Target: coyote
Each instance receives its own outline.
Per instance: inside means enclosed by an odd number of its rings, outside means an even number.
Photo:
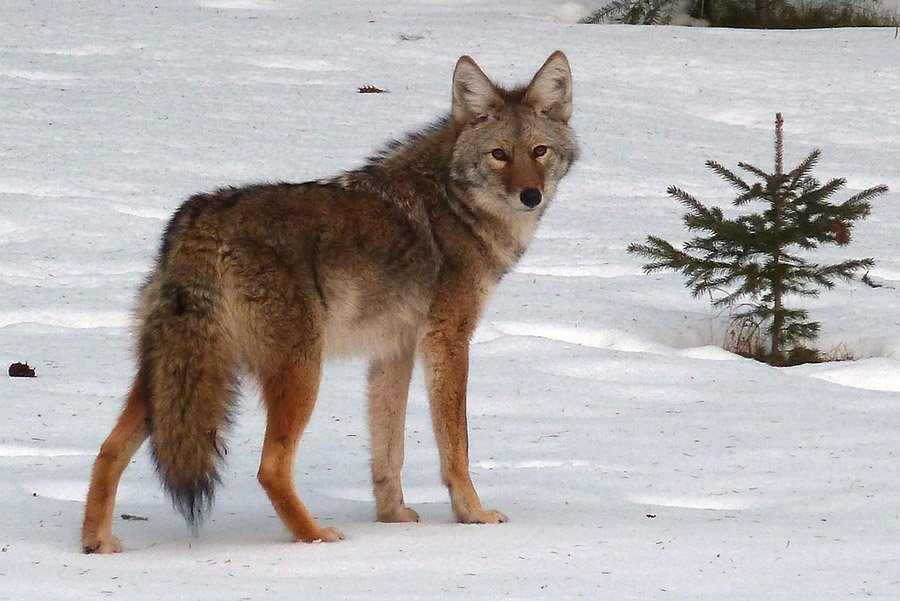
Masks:
[[[424,366],[442,481],[447,486],[455,519],[463,523],[499,523],[508,520],[502,512],[483,508],[469,474],[466,396],[470,336],[493,289],[523,253],[541,217],[579,151],[568,123],[572,112],[572,76],[565,54],[555,51],[526,86],[507,90],[491,82],[470,56],[460,57],[453,72],[451,113],[433,125],[391,145],[359,169],[331,179],[292,184],[262,184],[195,195],[182,204],[164,230],[157,263],[141,289],[137,318],[137,372],[122,412],[95,460],[81,534],[84,553],[111,553],[123,549],[110,530],[119,478],[135,452],[149,436],[158,472],[177,509],[194,528],[211,505],[238,373],[249,373],[260,382],[267,418],[258,479],[293,539],[301,541],[335,541],[344,537],[337,529],[320,526],[296,494],[293,478],[294,452],[315,403],[324,358],[355,353],[369,358],[368,384],[372,479],[378,521],[417,522],[418,514],[405,505],[401,484],[406,403],[415,358]]]

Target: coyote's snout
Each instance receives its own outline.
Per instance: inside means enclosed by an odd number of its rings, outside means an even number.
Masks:
[[[525,207],[530,210],[536,208],[541,203],[543,196],[540,190],[536,188],[525,188],[520,194],[520,200]]]
[[[164,231],[158,260],[142,289],[137,316],[137,374],[118,421],[101,448],[93,469],[82,534],[84,552],[117,552],[122,547],[110,530],[120,474],[148,436],[160,475],[178,510],[194,525],[210,505],[224,451],[224,437],[237,376],[247,372],[260,382],[267,420],[258,477],[279,516],[297,541],[338,540],[342,533],[318,524],[295,492],[293,465],[297,444],[314,408],[323,361],[329,356],[355,354],[370,358],[368,384],[373,484],[379,521],[417,521],[417,513],[405,505],[400,481],[407,393],[416,357],[423,365],[443,477],[457,521],[468,523],[503,523],[507,516],[482,506],[469,474],[466,404],[469,340],[492,289],[523,253],[539,221],[578,152],[568,121],[572,112],[572,79],[566,56],[555,51],[526,86],[507,90],[492,83],[470,57],[460,57],[453,75],[451,115],[389,147],[361,168],[330,179],[293,184],[254,185],[192,196],[179,208]]]

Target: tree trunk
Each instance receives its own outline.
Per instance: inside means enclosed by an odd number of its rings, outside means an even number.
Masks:
[[[782,292],[778,284],[773,283],[773,294],[774,298],[773,317],[773,321],[771,331],[771,358],[773,361],[781,358],[782,351],[781,346],[781,332],[784,326],[784,322],[782,296]]]
[[[781,333],[784,327],[783,300],[783,275],[780,268],[780,257],[782,248],[779,244],[772,254],[772,277],[771,284],[773,296],[773,313],[771,355],[773,361],[781,359]],[[782,192],[783,162],[783,121],[781,113],[776,113],[776,144],[775,179],[768,184],[772,194],[774,213],[773,229],[777,237],[783,226],[783,215],[785,198]],[[755,0],[758,8],[764,4],[768,10],[769,0]]]

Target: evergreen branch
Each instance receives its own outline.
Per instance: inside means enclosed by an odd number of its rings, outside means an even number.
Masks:
[[[816,281],[824,284],[824,281],[832,282],[835,277],[848,282],[854,278],[855,272],[873,267],[875,263],[874,258],[866,258],[862,259],[852,259],[835,264],[818,267],[815,273]]]
[[[601,23],[612,14],[617,11],[623,11],[629,7],[633,3],[628,0],[616,0],[591,13],[587,16],[581,19],[579,23],[586,24],[596,24]]]
[[[704,214],[708,213],[708,209],[694,197],[692,195],[676,186],[672,185],[667,190],[667,194],[675,198],[680,202],[687,207]]]
[[[714,229],[715,225],[723,220],[723,212],[715,206],[711,209],[701,203],[689,193],[675,186],[671,186],[667,189],[667,193],[678,200],[681,204],[692,211],[684,215],[683,220],[688,229]]]
[[[627,248],[627,252],[644,256],[652,260],[643,266],[643,272],[650,273],[666,269],[681,271],[683,267],[691,262],[691,256],[677,249],[667,241],[655,236],[647,236],[647,244],[640,244],[632,243]]]
[[[714,308],[727,308],[732,307],[742,298],[746,297],[746,295],[735,291],[716,299],[712,299],[711,303]]]
[[[764,191],[762,186],[758,183],[755,183],[749,191],[736,197],[732,202],[736,206],[740,206],[750,201],[764,197]]]
[[[787,285],[784,291],[785,294],[789,294],[793,296],[799,296],[809,298],[818,298],[820,294],[819,290],[798,285]]]
[[[711,305],[717,309],[729,309],[733,307],[742,299],[746,297],[746,295],[736,292],[731,292],[719,298],[711,300]]]
[[[804,192],[793,201],[800,204],[813,205],[811,209],[822,209],[820,205],[826,201],[845,185],[846,180],[842,178],[836,178],[831,180],[824,185],[802,191]]]
[[[748,163],[743,162],[739,162],[738,165],[740,168],[758,177],[764,181],[768,182],[772,178],[774,174],[769,174],[757,167]]]
[[[650,2],[643,18],[642,23],[648,25],[659,25],[668,24],[670,21],[668,14],[664,14],[663,1],[655,0],[654,2]]]
[[[705,165],[721,177],[740,190],[742,190],[746,193],[751,191],[751,186],[733,172],[714,160],[707,160]]]
[[[818,336],[820,329],[820,324],[817,322],[800,322],[799,319],[807,319],[805,314],[794,323],[788,324],[783,330],[781,334],[782,341],[788,344],[794,344],[802,340],[813,340]]]
[[[877,186],[871,187],[854,195],[839,206],[848,208],[853,207],[858,209],[853,213],[860,218],[864,218],[869,215],[871,208],[868,200],[886,193],[890,190],[887,185],[882,184]]]
[[[613,1],[578,21],[584,24],[596,24],[608,21],[616,23],[635,25],[639,24],[652,25],[661,25],[670,23],[673,0],[613,0]]]
[[[793,170],[787,175],[790,181],[789,188],[794,189],[800,186],[802,180],[806,177],[813,167],[817,164],[821,154],[820,150],[815,149]]]

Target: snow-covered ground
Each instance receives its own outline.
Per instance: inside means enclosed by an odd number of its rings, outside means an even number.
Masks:
[[[900,69],[900,43],[888,29],[791,32],[578,26],[559,21],[563,2],[498,0],[297,1],[99,2],[9,0],[0,9],[0,360],[27,361],[37,369],[37,379],[0,378],[0,599],[602,599],[817,600],[900,598]],[[323,523],[338,525],[349,539],[334,545],[293,545],[254,478],[262,440],[262,416],[249,385],[230,442],[225,479],[211,518],[194,539],[164,496],[145,450],[124,474],[116,512],[147,519],[114,521],[126,553],[110,557],[80,554],[79,530],[90,466],[121,405],[133,368],[128,320],[137,288],[151,264],[165,220],[186,195],[227,183],[313,179],[352,167],[388,139],[421,126],[449,109],[450,73],[459,54],[472,54],[489,75],[506,82],[526,80],[556,47],[566,51],[575,73],[575,118],[584,156],[564,184],[527,257],[499,288],[473,346],[470,395],[472,470],[484,501],[509,513],[509,524],[483,527],[454,525],[440,480],[421,379],[414,381],[407,436],[406,493],[424,521],[411,525],[376,525],[368,480],[363,363],[330,364],[296,469],[301,494]],[[805,303],[823,325],[822,348],[851,352],[857,361],[787,369],[771,368],[724,352],[727,319],[688,294],[677,274],[646,276],[624,247],[653,233],[681,241],[680,208],[664,191],[676,183],[706,201],[728,202],[732,192],[702,165],[707,158],[770,165],[775,111],[784,113],[788,164],[821,147],[821,177],[845,176],[850,192],[883,182],[891,186],[847,248],[823,250],[822,259],[873,256],[878,289],[856,282]],[[389,90],[388,94],[357,94],[368,83]]]

